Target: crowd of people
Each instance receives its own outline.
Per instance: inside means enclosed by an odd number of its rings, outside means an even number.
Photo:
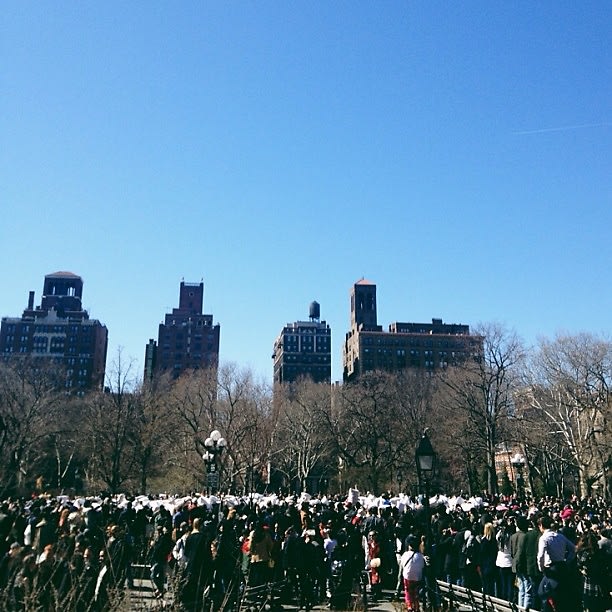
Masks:
[[[498,597],[535,610],[603,612],[610,608],[612,561],[612,508],[601,499],[557,499],[521,500],[501,497],[472,499],[436,497],[428,503],[405,496],[360,496],[354,489],[348,496],[328,498],[261,496],[242,498],[226,496],[80,498],[41,496],[30,499],[5,499],[0,505],[0,611],[23,610],[97,612],[115,609],[134,585],[134,569],[146,567],[157,597],[163,602],[170,588],[174,608],[188,612],[230,608],[246,593],[263,585],[278,585],[278,602],[291,603],[307,611],[322,604],[338,610],[354,608],[354,594],[367,589],[369,599],[378,600],[390,593],[411,612],[441,607],[435,580],[439,579]]]

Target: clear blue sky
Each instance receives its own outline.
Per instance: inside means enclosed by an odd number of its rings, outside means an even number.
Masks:
[[[272,342],[285,323],[307,318],[309,301],[317,300],[333,334],[333,379],[341,379],[341,345],[349,324],[349,288],[362,276],[378,285],[379,322],[443,320],[456,323],[503,322],[530,341],[562,331],[611,332],[612,196],[612,23],[610,2],[401,1],[261,2],[5,2],[0,23],[0,243],[0,315],[20,316],[33,289],[39,304],[44,274],[66,269],[84,277],[84,306],[109,327],[109,364],[119,346],[142,367],[145,345],[168,310],[177,305],[180,280],[205,283],[205,310],[221,324],[221,360],[252,368],[258,378],[272,380]]]

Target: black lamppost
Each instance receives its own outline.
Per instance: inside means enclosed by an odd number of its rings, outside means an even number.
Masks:
[[[523,470],[525,465],[525,457],[518,452],[509,460],[515,472],[516,486],[517,496],[520,502],[523,500],[525,492],[525,486],[523,474]]]
[[[423,434],[420,440],[415,453],[419,489],[424,491],[424,499],[423,503],[425,511],[428,546],[431,546],[431,521],[429,501],[429,494],[430,496],[429,486],[435,472],[437,456],[428,437],[427,428]]]
[[[219,487],[219,467],[217,463],[217,458],[223,451],[227,444],[226,440],[222,436],[218,430],[213,430],[205,441],[204,444],[207,450],[202,457],[206,466],[207,480],[207,490],[211,492]]]

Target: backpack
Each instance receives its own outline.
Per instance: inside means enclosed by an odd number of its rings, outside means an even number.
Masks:
[[[464,543],[461,550],[461,553],[464,557],[466,561],[466,565],[474,563],[477,561],[478,543],[477,539],[471,534],[468,539]]]

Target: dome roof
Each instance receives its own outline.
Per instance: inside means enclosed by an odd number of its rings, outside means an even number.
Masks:
[[[57,272],[46,275],[45,278],[51,278],[49,277],[60,278],[80,278],[80,276],[71,272],[67,271],[57,271]]]

